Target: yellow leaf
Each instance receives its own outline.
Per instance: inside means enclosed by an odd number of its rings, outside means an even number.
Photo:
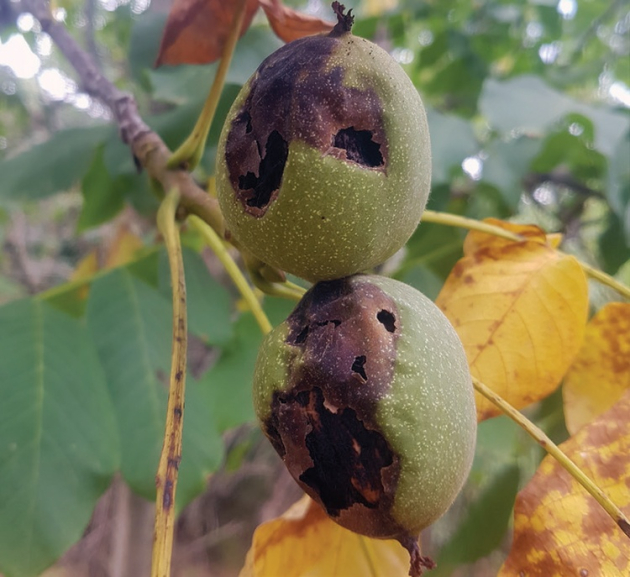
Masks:
[[[485,218],[483,222],[503,229],[507,231],[520,236],[527,240],[534,241],[540,244],[547,244],[549,237],[554,236],[552,242],[556,242],[557,235],[546,235],[545,231],[536,225],[520,224],[513,223],[493,218]],[[463,246],[464,255],[468,256],[482,249],[504,247],[514,243],[515,241],[491,234],[475,230],[471,230],[467,235]]]
[[[259,526],[254,533],[253,542],[239,577],[347,577],[351,576],[370,577],[407,577],[409,570],[409,553],[396,541],[371,539],[346,530],[329,519],[320,507],[309,498],[305,497],[296,503],[282,516]]]
[[[91,277],[98,271],[99,267],[97,251],[96,250],[92,250],[79,261],[76,266],[70,277],[70,280],[74,281],[86,279]]]
[[[103,268],[108,269],[122,266],[132,261],[137,251],[143,247],[142,240],[136,235],[129,231],[127,225],[122,225],[118,230],[114,239],[109,245]]]
[[[466,351],[472,374],[513,405],[520,408],[546,397],[557,387],[577,353],[582,342],[588,307],[588,293],[586,279],[581,267],[573,257],[559,253],[546,244],[544,233],[540,236],[532,230],[534,240],[515,242],[504,239],[490,240],[486,234],[470,233],[464,257],[454,267],[436,301],[458,332]],[[482,420],[500,414],[496,407],[477,393],[478,419]]]
[[[576,359],[565,377],[563,388],[564,405],[567,428],[573,434],[580,428],[610,408],[630,386],[630,303],[613,302],[606,305],[593,317],[587,326],[583,345]]]
[[[98,255],[96,250],[92,250],[78,262],[78,263],[69,279],[72,281],[77,281],[91,278],[99,269]],[[89,292],[89,285],[87,284],[79,288],[77,297],[80,299],[87,299]]]
[[[532,479],[517,497],[514,516],[514,538],[511,551],[498,577],[627,577],[630,573],[630,541],[621,529],[583,488],[552,457],[547,456]],[[560,447],[585,473],[591,477],[626,514],[630,514],[630,392],[627,392],[615,406],[591,424],[586,426]]]

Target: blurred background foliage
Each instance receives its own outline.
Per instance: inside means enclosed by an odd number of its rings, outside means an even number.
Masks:
[[[10,502],[0,519],[0,570],[12,575],[36,575],[84,535],[56,569],[64,575],[143,575],[151,533],[150,502],[161,436],[170,334],[170,293],[167,266],[153,222],[158,202],[144,174],[139,174],[105,107],[87,94],[39,24],[13,0],[0,0],[0,236],[4,245],[0,265],[0,333],[4,334],[0,375],[12,374],[13,362],[28,364],[31,347],[80,346],[89,366],[64,365],[45,383],[52,398],[63,398],[65,371],[98,372],[99,393],[110,400],[90,407],[86,427],[106,427],[109,441],[100,448],[99,473],[69,470],[65,479],[54,460],[45,462],[23,500],[7,499],[10,483],[0,480],[0,503]],[[354,32],[381,44],[405,68],[426,102],[433,147],[433,190],[428,207],[477,218],[494,217],[534,223],[565,236],[564,249],[628,283],[630,278],[630,7],[628,0],[346,0],[357,16]],[[298,494],[254,427],[250,396],[251,372],[260,338],[256,327],[215,262],[192,233],[185,233],[185,256],[193,341],[182,483],[178,497],[182,509],[175,560],[182,575],[236,575],[256,523],[280,513]],[[116,85],[135,94],[143,117],[173,149],[189,134],[211,84],[217,65],[152,68],[170,5],[167,0],[55,0],[51,9]],[[509,421],[499,418],[480,424],[479,449],[468,485],[450,512],[423,536],[425,550],[440,562],[435,575],[492,575],[505,555],[513,496],[535,470],[542,453]],[[384,271],[413,285],[434,299],[461,252],[464,232],[434,224],[421,224],[403,252],[384,265]],[[203,161],[195,175],[201,183],[212,175],[216,144],[223,119],[240,87],[266,56],[281,45],[260,13],[237,47]],[[558,441],[567,438],[558,394],[530,410],[529,415]],[[42,523],[36,507],[16,532],[15,519],[46,481],[45,497],[58,501],[61,521]],[[0,465],[11,469],[6,479],[31,478],[33,454],[16,464],[2,447]],[[74,438],[57,420],[39,417],[45,435],[65,447]],[[326,1],[293,1],[286,4],[322,18],[330,18]],[[273,322],[279,322],[291,309],[290,303],[266,299]],[[60,510],[75,479],[85,489],[71,510]],[[19,546],[19,529],[26,529],[38,526],[29,552]],[[62,284],[86,274],[96,275],[89,289]],[[4,386],[35,388],[34,377],[21,375]],[[28,445],[33,424],[26,421],[16,429]],[[599,287],[591,293],[595,307],[611,297]],[[132,549],[114,536],[122,526],[135,545]],[[95,504],[118,470],[120,474],[93,514]],[[60,526],[62,536],[51,546],[45,539]],[[97,264],[85,274],[86,258],[95,254]],[[27,565],[16,557],[30,555]]]

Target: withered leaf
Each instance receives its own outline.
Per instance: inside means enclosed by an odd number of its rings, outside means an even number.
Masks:
[[[557,387],[577,353],[582,342],[588,307],[588,295],[586,278],[578,262],[572,257],[556,251],[540,229],[533,227],[519,227],[514,231],[530,238],[517,242],[478,232],[470,233],[464,245],[465,255],[454,267],[436,301],[454,326],[464,345],[473,375],[478,378],[513,405],[520,408],[546,397]],[[498,408],[477,394],[478,419],[482,420],[499,414]]]
[[[289,42],[310,35],[330,32],[334,25],[334,23],[322,20],[313,16],[301,13],[283,5],[282,0],[260,0],[260,4],[267,16],[269,22],[276,35],[285,42]]]
[[[613,302],[606,305],[592,318],[586,328],[584,342],[576,359],[566,375],[563,387],[564,407],[567,429],[574,434],[579,428],[610,408],[630,386],[630,303]]]
[[[514,539],[511,551],[498,577],[622,577],[630,574],[630,539],[578,482],[566,472],[556,460],[547,455],[532,479],[517,497],[514,516],[515,521]],[[563,450],[626,514],[630,514],[630,390],[613,407],[562,445]]]
[[[184,64],[201,64],[210,63],[220,58],[234,18],[238,3],[233,0],[174,0],[164,30],[155,67],[165,64],[173,65]],[[258,0],[247,0],[241,35],[247,30],[259,6]]]

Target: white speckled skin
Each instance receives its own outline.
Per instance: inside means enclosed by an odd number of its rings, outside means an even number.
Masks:
[[[377,403],[376,420],[383,435],[400,461],[400,471],[391,518],[410,535],[416,536],[445,512],[461,489],[471,468],[476,442],[476,412],[472,384],[464,349],[453,327],[434,303],[414,288],[393,279],[374,275],[358,275],[349,279],[349,283],[371,283],[380,289],[395,302],[397,335],[394,376],[388,392]],[[259,352],[254,378],[254,407],[261,424],[270,418],[274,391],[286,391],[290,386],[287,368],[301,362],[301,349],[286,342],[290,326],[285,322],[274,329],[265,339]],[[399,534],[380,534],[356,527],[349,518],[342,515],[337,521],[353,530],[383,538],[400,538]]]
[[[461,489],[471,468],[476,442],[476,412],[471,378],[465,353],[459,337],[448,320],[433,302],[413,287],[386,277],[370,276],[370,280],[394,299],[398,307],[401,332],[397,344],[395,377],[388,395],[379,402],[377,417],[383,432],[397,454],[401,456],[401,472],[393,512],[393,517],[413,534],[417,534],[445,512]]]
[[[219,202],[231,234],[245,247],[264,262],[313,282],[338,278],[369,269],[383,262],[403,246],[416,228],[428,198],[431,176],[430,143],[425,111],[417,91],[404,71],[386,52],[371,42],[348,33],[340,37],[329,61],[329,67],[341,66],[345,72],[344,85],[374,92],[381,100],[385,130],[388,138],[386,171],[370,168],[322,153],[303,142],[295,140],[289,143],[289,154],[278,195],[261,218],[245,213],[232,188],[225,162],[225,144],[232,121],[240,111],[249,91],[249,83],[244,86],[227,117],[218,147],[216,175]]]

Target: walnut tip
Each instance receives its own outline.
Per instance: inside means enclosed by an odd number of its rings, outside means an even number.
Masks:
[[[343,34],[350,32],[354,21],[354,16],[351,8],[346,14],[344,5],[337,1],[332,2],[332,8],[337,17],[337,23],[328,36],[337,37]]]

